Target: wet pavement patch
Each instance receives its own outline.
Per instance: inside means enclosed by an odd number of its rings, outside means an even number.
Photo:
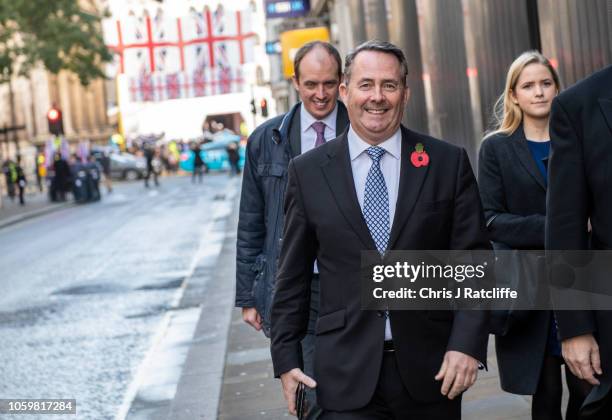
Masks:
[[[159,283],[151,284],[144,285],[137,288],[134,290],[163,290],[179,288],[185,278],[182,277]]]
[[[13,311],[0,311],[0,327],[17,327],[21,328],[33,325],[41,321],[49,320],[57,315],[62,310],[66,307],[57,303],[52,303],[45,305],[20,309]]]
[[[160,315],[172,309],[169,305],[156,305],[150,307],[146,309],[142,312],[131,314],[125,315],[125,319],[134,319],[143,318]]]
[[[79,285],[61,289],[55,291],[50,294],[53,295],[79,295],[102,294],[118,293],[123,292],[129,290],[129,288],[125,286],[119,284],[109,283],[105,283],[101,284],[95,284]]]

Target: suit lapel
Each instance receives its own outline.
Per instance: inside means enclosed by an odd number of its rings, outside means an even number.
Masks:
[[[340,136],[346,129],[349,125],[348,115],[345,107],[342,102],[338,101],[338,109],[336,119],[336,137]]]
[[[526,140],[522,126],[521,125],[513,134],[510,140],[513,148],[518,157],[521,164],[525,169],[534,179],[542,189],[546,190],[546,183],[532,155]]]
[[[413,133],[402,126],[400,176],[395,213],[388,246],[388,249],[393,249],[401,231],[411,214],[420,194],[422,186],[429,170],[429,166],[414,167],[411,162],[410,157],[420,139]],[[434,155],[429,158],[435,159]]]
[[[293,158],[301,154],[301,106],[294,114],[290,123],[289,137],[292,155]]]
[[[602,113],[610,131],[612,134],[612,99],[600,98],[599,103]],[[611,138],[612,140],[612,136],[611,134]]]
[[[347,136],[348,130],[345,130],[333,145],[328,152],[329,160],[322,165],[322,170],[328,184],[333,193],[334,198],[339,208],[346,220],[359,237],[366,250],[376,249],[375,245],[362,214],[355,190],[349,153]]]

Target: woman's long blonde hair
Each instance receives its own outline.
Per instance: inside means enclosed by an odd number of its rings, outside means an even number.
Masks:
[[[525,52],[515,59],[509,68],[506,79],[504,90],[495,103],[493,114],[495,121],[494,127],[492,131],[487,133],[486,137],[500,133],[508,135],[513,133],[522,123],[523,113],[519,106],[513,102],[511,95],[515,88],[521,73],[525,67],[531,64],[536,63],[542,64],[548,68],[558,91],[560,91],[560,80],[557,72],[548,59],[536,50]]]

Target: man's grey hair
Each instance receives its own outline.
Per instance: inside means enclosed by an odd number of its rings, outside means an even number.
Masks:
[[[393,55],[398,59],[400,67],[400,81],[405,88],[407,84],[408,68],[407,61],[403,52],[399,47],[389,42],[377,40],[371,40],[363,43],[358,46],[346,56],[345,60],[344,77],[344,83],[348,84],[350,80],[352,65],[358,54],[364,51],[374,51]]]

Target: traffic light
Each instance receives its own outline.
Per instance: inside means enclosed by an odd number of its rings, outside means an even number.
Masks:
[[[253,98],[250,102],[251,108],[251,112],[254,116],[255,115],[257,111],[256,110],[255,100]]]
[[[262,99],[260,103],[261,113],[262,117],[268,117],[267,99]]]
[[[49,132],[55,136],[64,135],[62,112],[57,107],[54,106],[48,111],[47,115]]]

